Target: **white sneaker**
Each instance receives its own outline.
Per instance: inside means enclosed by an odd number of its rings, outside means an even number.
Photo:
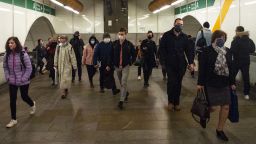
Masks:
[[[138,80],[141,80],[141,76],[138,76]]]
[[[30,114],[31,115],[35,114],[36,110],[36,104],[34,100],[34,106],[31,107]]]
[[[250,99],[249,95],[245,95],[244,97],[247,101],[248,100]]]
[[[13,120],[13,118],[6,126],[6,128],[10,128],[17,124],[17,120]]]

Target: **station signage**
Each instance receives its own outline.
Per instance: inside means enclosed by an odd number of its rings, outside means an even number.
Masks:
[[[55,9],[48,6],[40,3],[33,0],[0,0],[0,2],[8,3],[9,4],[13,4],[17,6],[25,8],[36,11],[52,15],[55,15]]]
[[[181,14],[184,13],[189,12],[200,9],[212,6],[214,5],[215,0],[197,0],[195,1],[182,6],[175,8],[175,15]]]

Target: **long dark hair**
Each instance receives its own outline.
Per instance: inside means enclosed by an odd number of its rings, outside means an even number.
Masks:
[[[16,37],[9,37],[7,41],[6,42],[5,46],[6,52],[6,63],[8,60],[8,58],[10,54],[12,51],[9,46],[9,41],[12,40],[15,42],[16,46],[15,51],[16,53],[20,53],[21,52],[23,48],[18,38]]]

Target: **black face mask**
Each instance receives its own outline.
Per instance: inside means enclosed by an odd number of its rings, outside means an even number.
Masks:
[[[174,30],[179,33],[180,32],[182,31],[182,26],[180,25],[175,25]]]
[[[150,35],[146,38],[151,39],[152,39],[152,36]]]

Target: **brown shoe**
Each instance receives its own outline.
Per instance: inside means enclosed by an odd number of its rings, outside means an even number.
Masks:
[[[174,106],[174,110],[176,111],[180,111],[181,109],[179,105],[175,105],[177,106]]]
[[[171,111],[175,108],[174,107],[172,103],[169,103],[168,106],[168,110]]]

